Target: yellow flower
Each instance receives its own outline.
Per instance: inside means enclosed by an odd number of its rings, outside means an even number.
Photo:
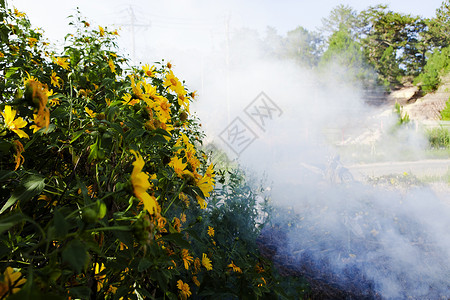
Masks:
[[[197,181],[196,185],[199,187],[203,194],[203,197],[199,196],[197,196],[197,200],[199,201],[199,205],[203,208],[203,207],[206,208],[206,203],[203,198],[206,197],[210,197],[210,192],[213,191],[215,183],[214,176],[215,176],[213,168],[213,165],[211,164],[206,171],[204,175],[201,179]]]
[[[180,291],[180,298],[183,300],[185,300],[192,295],[189,285],[187,283],[183,283],[182,279],[177,281],[177,286]]]
[[[0,53],[0,58],[3,58],[4,56],[4,55],[1,51]]]
[[[56,87],[56,85],[59,89],[61,87],[60,82],[61,81],[63,80],[59,77],[57,75],[54,71],[52,71],[52,75],[50,76],[51,82],[52,85]]]
[[[147,193],[148,188],[152,185],[150,183],[148,180],[149,176],[146,173],[142,172],[145,163],[141,155],[133,150],[129,151],[135,156],[136,160],[133,164],[134,167],[131,174],[131,181],[133,188],[134,193],[136,197],[142,201],[146,210],[151,214],[157,211],[157,203],[155,198]]]
[[[206,201],[205,200],[205,199],[197,195],[196,198],[201,209],[206,209],[207,205]]]
[[[55,106],[60,104],[60,99],[58,98],[55,98],[47,100],[49,101],[50,106]]]
[[[194,272],[195,274],[199,272],[201,269],[201,262],[199,258],[197,256],[194,261]]]
[[[0,282],[0,298],[2,298],[7,295],[16,293],[21,289],[17,286],[19,286],[25,283],[26,279],[25,278],[19,279],[22,275],[21,272],[14,272],[13,268],[9,267],[7,267],[3,274],[4,278],[3,277],[3,281]]]
[[[111,102],[112,101],[108,98],[105,98],[106,105],[109,106],[110,106]]]
[[[233,261],[232,260],[231,264],[228,265],[228,267],[233,269],[233,271],[238,273],[242,273],[242,271],[239,267],[235,265]]]
[[[114,32],[112,32],[112,34],[118,36],[119,34],[117,30],[118,29],[114,30]]]
[[[198,281],[197,276],[193,276],[192,278],[192,282],[193,281],[195,285],[199,287],[200,286],[200,282]]]
[[[100,264],[96,263],[95,262],[94,267],[95,278],[97,282],[97,292],[98,292],[102,289],[105,279],[106,275],[105,274],[101,275],[99,275],[105,268],[104,264],[102,263]]]
[[[213,168],[213,164],[211,163],[207,169],[204,176],[205,180],[209,183],[213,185],[214,185],[215,180],[214,178],[215,176]]]
[[[196,185],[199,187],[205,197],[210,197],[210,193],[214,188],[214,183],[211,183],[210,180],[207,175],[204,175],[197,183]]]
[[[181,159],[176,156],[174,157],[172,157],[170,162],[169,165],[169,166],[173,168],[176,174],[181,178],[183,177],[183,174],[190,174],[190,171],[184,169],[187,167],[187,163],[183,163],[182,159]]]
[[[191,262],[193,261],[193,258],[189,253],[187,249],[182,249],[181,256],[184,263],[184,266],[186,270],[188,270]]]
[[[34,121],[37,127],[41,128],[45,126],[47,128],[49,127],[50,119],[50,110],[46,107],[48,100],[48,91],[46,87],[41,83],[31,76],[25,81],[26,92],[31,90],[31,97],[34,104],[38,105],[38,109],[37,113],[34,117]]]
[[[15,151],[16,149],[16,154],[14,155],[15,159],[16,165],[14,170],[17,170],[19,166],[23,164],[24,160],[25,160],[22,154],[24,152],[24,148],[21,142],[17,140],[14,140],[13,143]]]
[[[175,92],[182,86],[178,78],[174,76],[173,72],[174,71],[170,70],[169,71],[166,75],[163,84],[164,86]]]
[[[265,277],[261,277],[261,279],[260,277],[261,283],[258,284],[258,287],[262,287],[262,286],[267,284],[265,279],[263,278]]]
[[[105,34],[104,28],[100,26],[98,26],[99,28],[99,33],[102,38]]]
[[[56,206],[57,204],[57,200],[52,201],[52,198],[51,197],[44,194],[41,194],[38,198],[38,200],[43,200],[47,202],[47,205],[45,206],[51,206],[49,205]]]
[[[145,86],[145,83],[141,81],[138,81],[136,84],[135,81],[134,76],[130,75],[129,77],[131,82],[132,91],[134,96],[135,97],[133,98],[144,99],[144,98],[143,92],[141,86]]]
[[[207,234],[212,237],[214,236],[215,232],[213,227],[209,226],[208,227]]]
[[[16,17],[24,17],[26,14],[22,12],[18,11],[18,9],[16,8],[14,8],[14,13]]]
[[[260,266],[259,262],[256,266],[255,264],[255,269],[257,273],[260,273],[265,272],[264,268]]]
[[[161,122],[160,127],[161,128],[167,132],[167,133],[172,134],[171,131],[173,131],[174,128],[173,125],[164,123],[165,122]],[[168,136],[164,136],[166,135],[163,136],[168,142],[171,138]]]
[[[35,38],[28,38],[28,43],[30,47],[33,47],[36,43],[38,40]]]
[[[180,218],[179,220],[176,216],[173,220],[173,225],[174,229],[178,232],[181,232],[181,223]]]
[[[181,213],[180,216],[180,221],[183,223],[187,222],[186,221],[186,214],[185,213]]]
[[[189,205],[190,203],[187,195],[183,193],[180,193],[179,195],[179,199],[187,206],[185,207],[189,207]]]
[[[144,100],[147,104],[148,106],[152,108],[154,106],[154,102],[150,102],[150,100],[157,101],[166,100],[166,99],[158,94],[157,91],[156,87],[155,87],[150,84],[144,84],[145,95]]]
[[[185,109],[186,112],[189,113],[189,109],[190,105],[189,99],[186,96],[186,91],[185,91],[183,86],[182,86],[178,88],[177,88],[176,92],[178,96],[178,104]]]
[[[159,216],[157,220],[157,226],[159,231],[162,232],[167,232],[167,230],[165,228],[167,222],[166,218],[165,218],[161,216]]]
[[[56,58],[54,57],[53,59],[54,63],[60,66],[64,69],[67,70],[69,70],[69,63],[67,62],[68,58],[62,57],[56,57]]]
[[[116,69],[113,61],[111,60],[113,59],[109,59],[108,63],[112,73],[116,73]]]
[[[29,128],[33,130],[33,133],[35,133],[41,129],[44,127],[37,124],[40,122],[40,119],[39,119],[37,114],[33,114],[35,125],[31,125]]]
[[[158,99],[158,106],[157,104],[154,108],[158,116],[158,119],[162,122],[166,123],[171,118],[170,113],[171,113],[170,109],[170,105],[171,105],[166,98],[161,97],[161,98]]]
[[[168,269],[170,270],[175,269],[173,268],[177,266],[175,261],[173,260],[171,260],[171,261],[173,265],[174,266],[169,266]]]
[[[97,113],[95,113],[90,109],[87,107],[85,107],[85,110],[88,115],[92,118],[95,118],[96,114]]]
[[[208,271],[211,270],[212,270],[212,266],[211,261],[204,252],[202,255],[202,264]]]
[[[4,119],[5,124],[7,128],[16,133],[20,138],[25,137],[25,138],[29,138],[29,137],[24,131],[19,128],[24,128],[27,124],[27,122],[21,117],[20,117],[14,120],[16,113],[17,112],[10,107],[12,106],[7,105],[6,104],[4,112],[0,112]]]
[[[138,103],[139,103],[139,99],[132,99],[132,96],[131,95],[127,93],[128,94],[126,94],[122,97],[123,101],[121,102],[125,105],[128,105],[133,106]]]
[[[143,71],[144,69],[144,74],[149,77],[154,77],[155,75],[155,71],[154,73],[155,67],[155,66],[150,67],[147,63],[146,65],[142,66]]]

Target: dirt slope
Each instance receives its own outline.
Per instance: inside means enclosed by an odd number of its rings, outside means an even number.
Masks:
[[[404,112],[408,114],[411,120],[418,121],[436,121],[441,119],[440,112],[446,107],[446,102],[450,96],[450,73],[441,79],[441,85],[435,92],[429,93],[422,97],[417,97],[418,88],[414,86],[405,87],[392,93],[389,98],[394,104],[396,100],[401,105],[403,105]]]

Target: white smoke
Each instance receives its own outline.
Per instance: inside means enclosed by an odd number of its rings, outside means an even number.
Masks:
[[[391,113],[372,121],[373,116],[379,114],[379,110],[364,103],[363,92],[335,77],[340,71],[330,69],[327,75],[318,76],[314,71],[303,69],[288,61],[275,60],[263,55],[257,45],[245,41],[245,52],[233,53],[238,64],[213,61],[203,83],[204,89],[196,108],[211,140],[245,165],[261,173],[266,173],[273,184],[271,195],[274,205],[291,210],[292,220],[283,215],[272,220],[272,225],[281,226],[287,238],[278,244],[278,254],[275,258],[281,265],[286,257],[296,262],[296,271],[309,266],[311,274],[304,275],[347,290],[351,287],[363,295],[391,299],[407,298],[428,299],[449,297],[450,281],[450,207],[434,194],[432,190],[423,186],[400,190],[384,187],[374,187],[366,183],[331,184],[323,174],[313,172],[303,165],[316,166],[316,172],[327,165],[329,156],[343,150],[336,145],[343,144],[351,136],[358,136],[373,125],[380,133],[374,144],[373,158],[396,159],[407,153],[413,158],[420,158],[424,149],[424,137],[413,128],[396,128],[397,116]],[[255,140],[237,156],[227,141],[227,126],[238,116],[256,136]],[[265,126],[262,128],[245,112],[261,91],[282,110],[281,115],[275,110],[269,115],[266,110]],[[352,158],[357,162],[360,155],[368,158],[367,147],[361,152],[354,152]]]

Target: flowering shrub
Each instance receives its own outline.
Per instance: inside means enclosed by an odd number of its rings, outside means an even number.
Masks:
[[[110,299],[167,298],[171,299],[219,295],[256,298],[276,291],[277,280],[272,275],[270,264],[258,256],[254,241],[257,234],[254,196],[249,189],[239,195],[240,199],[254,199],[241,204],[243,218],[250,220],[241,230],[229,221],[239,213],[236,201],[231,208],[218,205],[220,199],[231,199],[233,194],[223,195],[224,191],[240,187],[244,181],[242,175],[238,181],[220,177],[222,192],[213,190],[216,180],[214,168],[201,148],[203,135],[197,121],[190,113],[190,103],[196,96],[174,74],[170,63],[158,63],[137,68],[128,65],[128,61],[116,52],[115,31],[93,26],[78,16],[73,17],[74,34],[67,34],[63,53],[56,53],[42,38],[42,32],[32,29],[26,15],[16,9],[7,9],[0,0],[0,137],[0,272],[0,299],[39,299],[45,297],[60,299]],[[244,230],[248,236],[238,240]]]

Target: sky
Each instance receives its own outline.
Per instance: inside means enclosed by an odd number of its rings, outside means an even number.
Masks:
[[[347,5],[359,12],[371,6],[379,4],[387,4],[392,11],[426,17],[433,17],[436,10],[441,4],[443,0],[393,0],[389,1],[371,0],[318,0],[314,1],[292,0],[271,1],[267,0],[248,0],[244,1],[234,0],[225,1],[197,0],[172,0],[168,1],[142,0],[131,1],[121,0],[82,0],[78,1],[34,0],[8,0],[10,6],[16,7],[21,11],[26,12],[34,26],[43,28],[50,41],[61,40],[69,30],[67,17],[75,12],[77,6],[80,10],[82,15],[95,24],[121,29],[122,39],[128,39],[127,46],[131,53],[133,48],[131,24],[134,23],[134,37],[135,52],[143,51],[148,53],[147,49],[153,46],[164,47],[188,47],[197,48],[213,47],[217,42],[225,39],[227,34],[238,28],[245,27],[258,30],[262,35],[267,26],[274,27],[280,35],[284,35],[288,31],[300,26],[312,31],[320,27],[322,18],[327,17],[332,9],[340,4]]]

